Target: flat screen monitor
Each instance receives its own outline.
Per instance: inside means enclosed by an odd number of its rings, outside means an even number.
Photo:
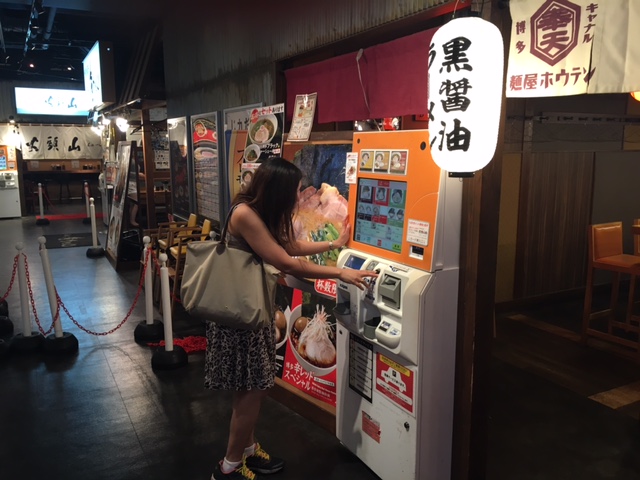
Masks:
[[[356,206],[356,220],[354,232],[354,240],[369,245],[396,253],[401,253],[404,234],[404,223],[407,186],[406,182],[360,178],[358,182],[358,194]]]
[[[7,169],[7,158],[4,152],[0,152],[0,171],[8,170]]]

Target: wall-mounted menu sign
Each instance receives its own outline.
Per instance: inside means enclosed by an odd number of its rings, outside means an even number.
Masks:
[[[218,152],[218,111],[204,114],[192,116],[190,120],[192,140],[193,173],[195,181],[196,204],[197,214],[217,222],[220,222],[220,166]]]
[[[275,105],[255,108],[251,112],[250,120],[247,131],[247,141],[244,153],[244,162],[249,163],[259,163],[271,157],[282,155],[282,142],[284,123],[284,103]]]

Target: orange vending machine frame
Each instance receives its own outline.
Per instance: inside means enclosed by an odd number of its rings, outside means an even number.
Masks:
[[[443,172],[431,158],[427,129],[389,132],[361,132],[354,134],[353,151],[358,153],[358,183],[350,185],[349,198],[349,214],[352,221],[353,233],[349,247],[423,270],[432,271],[442,267],[444,261],[434,248],[439,228],[435,220],[443,217],[444,202],[441,202],[441,190],[444,184]],[[374,236],[363,234],[365,227],[383,228],[390,223],[387,215],[393,205],[389,199],[396,186],[403,196],[404,216],[401,223],[396,220],[393,234],[396,240],[392,249]],[[371,218],[357,209],[362,203],[362,192],[359,187],[371,185],[377,181],[382,191],[387,187],[386,198],[379,206],[373,199],[373,207],[378,215]]]

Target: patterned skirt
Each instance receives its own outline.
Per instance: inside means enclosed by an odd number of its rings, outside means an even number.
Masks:
[[[225,327],[212,322],[207,322],[206,328],[207,344],[205,359],[205,387],[210,389],[225,390],[234,390],[267,389],[273,387],[276,371],[276,349],[275,334],[273,325],[256,330],[241,330]]]

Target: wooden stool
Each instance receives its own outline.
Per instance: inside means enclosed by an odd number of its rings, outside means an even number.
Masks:
[[[622,222],[603,223],[589,226],[589,238],[587,276],[584,304],[582,338],[585,343],[589,335],[624,345],[628,347],[640,350],[640,328],[631,322],[638,319],[632,315],[635,284],[635,278],[640,272],[640,257],[623,253],[623,235]],[[595,270],[604,270],[613,272],[614,276],[612,288],[611,300],[609,308],[598,312],[592,312],[593,278]],[[624,322],[616,321],[614,317],[614,311],[618,301],[620,279],[622,274],[627,274],[631,277],[627,306],[627,310]],[[604,332],[591,328],[591,320],[596,317],[608,316],[608,331]],[[625,331],[633,331],[639,335],[639,341],[633,341],[613,334],[613,327],[619,328]]]

